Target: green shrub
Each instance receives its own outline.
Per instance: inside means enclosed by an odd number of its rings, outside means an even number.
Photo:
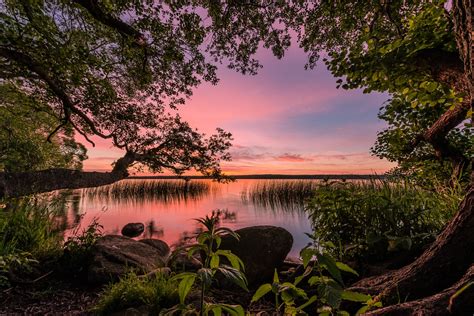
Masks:
[[[49,258],[59,255],[61,251],[62,237],[55,224],[56,210],[53,206],[39,203],[32,200],[24,200],[20,201],[10,202],[8,207],[0,211],[0,256],[4,256],[17,253],[29,253],[36,259]]]
[[[98,303],[95,308],[95,312],[101,315],[104,315],[118,311],[133,307],[139,307],[145,305],[153,312],[158,312],[162,309],[171,307],[179,302],[177,288],[177,283],[171,280],[166,275],[159,275],[152,277],[139,277],[133,273],[129,273],[117,283],[107,286],[104,291]]]
[[[374,180],[361,182],[330,182],[321,184],[308,204],[307,209],[316,237],[323,241],[330,241],[339,246],[339,254],[346,258],[364,258],[373,261],[386,259],[393,252],[407,250],[419,250],[425,245],[431,242],[456,211],[463,194],[459,187],[452,189],[441,189],[437,191],[427,191],[408,182],[399,181]]]
[[[100,237],[103,235],[102,232],[103,226],[99,224],[96,218],[94,218],[90,225],[80,233],[79,233],[77,229],[73,232],[73,236],[69,237],[64,244],[64,252],[62,258],[61,268],[68,273],[69,276],[76,277],[81,276],[88,271],[85,270],[89,265],[92,255],[92,248]]]
[[[25,200],[9,201],[8,206],[3,203],[4,208],[0,210],[0,287],[10,286],[8,275],[13,272],[16,274],[28,273],[32,271],[33,266],[36,266],[39,261],[55,260],[60,256],[61,250],[62,237],[55,225],[56,209],[52,206],[36,202],[32,200],[24,199]]]

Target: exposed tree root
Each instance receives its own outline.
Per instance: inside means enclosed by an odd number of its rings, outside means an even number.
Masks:
[[[474,230],[474,189],[471,188],[461,205],[460,210],[449,224],[427,251],[411,264],[398,270],[393,271],[381,276],[364,279],[354,285],[354,290],[378,295],[385,305],[395,304],[401,301],[412,301],[433,295],[449,287],[462,278],[474,261],[474,239],[471,234]]]
[[[462,315],[472,315],[474,312],[474,285],[470,286],[459,294],[455,295],[459,290],[474,281],[474,265],[472,265],[461,279],[452,286],[437,294],[418,300],[390,306],[373,311],[366,315],[388,315],[392,316],[413,315],[421,316]]]

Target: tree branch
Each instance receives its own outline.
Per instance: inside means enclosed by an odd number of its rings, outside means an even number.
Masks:
[[[84,8],[92,17],[101,23],[112,28],[116,30],[123,36],[128,37],[133,37],[135,45],[142,47],[146,47],[146,40],[144,35],[134,28],[128,24],[108,13],[103,10],[100,6],[97,0],[73,0],[73,2]]]
[[[80,117],[84,121],[94,134],[103,138],[109,138],[113,137],[113,134],[105,134],[101,132],[96,128],[94,123],[88,116],[78,109],[75,106],[73,102],[58,82],[51,77],[42,67],[26,54],[18,51],[0,47],[0,55],[10,60],[14,61],[30,70],[32,72],[37,74],[41,80],[45,82],[51,90],[62,102],[65,113],[65,120],[70,123],[70,114],[73,113]],[[74,125],[75,129],[83,135],[86,134],[79,129],[76,125]]]

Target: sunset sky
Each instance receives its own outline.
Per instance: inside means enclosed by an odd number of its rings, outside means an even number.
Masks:
[[[383,94],[364,94],[360,91],[347,91],[336,88],[336,80],[326,69],[322,62],[315,70],[305,70],[306,55],[299,49],[295,47],[290,49],[282,60],[278,60],[265,50],[258,55],[263,67],[257,76],[244,76],[222,66],[218,71],[220,80],[217,86],[203,84],[196,89],[194,94],[180,110],[181,115],[195,127],[207,134],[212,133],[216,127],[220,127],[232,133],[234,138],[232,152],[233,160],[223,164],[224,170],[231,174],[256,174],[261,173],[300,174],[333,174],[356,173],[360,174],[381,173],[395,165],[370,155],[370,148],[374,143],[377,131],[383,129],[384,123],[376,118],[378,110],[388,96]],[[110,171],[110,165],[114,160],[123,155],[121,151],[113,147],[109,141],[95,139],[96,143],[95,149],[83,142],[88,148],[89,159],[84,163],[84,170]]]

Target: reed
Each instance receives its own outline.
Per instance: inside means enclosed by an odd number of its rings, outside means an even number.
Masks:
[[[157,200],[166,202],[170,202],[190,199],[195,200],[200,198],[209,193],[210,189],[210,184],[203,181],[166,180],[123,180],[110,185],[92,188],[83,189],[83,194],[90,199],[115,200]]]
[[[242,193],[242,199],[245,201],[250,201],[255,204],[266,208],[288,210],[288,211],[303,210],[303,208],[305,201],[312,197],[320,182],[316,180],[293,180],[289,181],[285,180],[273,180],[267,181],[259,182]]]

